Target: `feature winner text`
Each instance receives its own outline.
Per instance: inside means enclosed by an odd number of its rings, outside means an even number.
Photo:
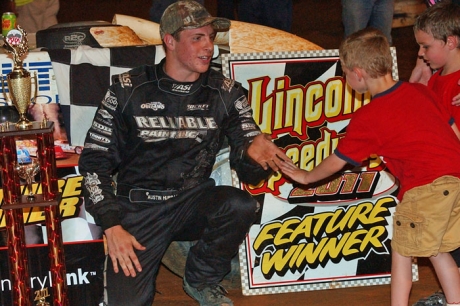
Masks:
[[[344,260],[348,261],[360,258],[366,258],[369,252],[373,251],[379,254],[388,254],[389,250],[385,247],[385,241],[389,239],[387,227],[389,226],[386,218],[391,215],[390,208],[396,206],[396,200],[391,195],[377,199],[374,203],[370,201],[365,201],[345,208],[341,207],[334,211],[330,211],[279,220],[263,225],[254,241],[252,247],[260,263],[261,271],[266,279],[271,279],[274,273],[283,277],[288,271],[301,273],[309,269],[314,269],[319,265],[325,267],[328,262],[338,263]]]

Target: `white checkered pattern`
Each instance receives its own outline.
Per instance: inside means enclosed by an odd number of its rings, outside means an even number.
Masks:
[[[56,78],[60,102],[68,137],[71,144],[80,146],[84,144],[85,135],[91,124],[97,107],[102,100],[108,88],[112,82],[112,76],[117,75],[137,66],[145,64],[157,64],[164,56],[163,46],[104,48],[93,48],[86,46],[82,46],[74,50],[65,49],[61,50],[48,50]]]

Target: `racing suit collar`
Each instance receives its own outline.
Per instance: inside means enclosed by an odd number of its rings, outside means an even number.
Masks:
[[[198,90],[201,86],[205,78],[205,74],[207,75],[209,73],[202,74],[200,76],[196,81],[192,82],[180,82],[173,79],[165,73],[163,68],[165,63],[165,58],[156,66],[156,72],[158,79],[158,87],[162,90],[175,94],[180,95],[188,95],[192,94]]]

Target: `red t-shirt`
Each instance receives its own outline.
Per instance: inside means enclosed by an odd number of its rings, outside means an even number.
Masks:
[[[341,139],[335,152],[338,157],[354,165],[358,165],[372,154],[381,156],[389,169],[400,181],[401,187],[398,197],[400,200],[406,191],[415,187],[427,184],[439,177],[446,175],[452,175],[460,178],[460,142],[451,128],[449,114],[437,104],[435,94],[422,84],[411,84],[399,81],[395,86],[386,91],[374,96],[371,102],[361,108],[353,115],[347,128],[345,137]]]
[[[442,69],[440,69],[434,74],[433,74],[428,83],[428,88],[432,89],[438,97],[439,100],[444,107],[446,107],[450,114],[454,119],[457,125],[460,126],[460,106],[455,106],[451,104],[453,97],[460,93],[460,87],[458,84],[460,77],[460,70],[453,73],[447,75],[441,76]]]

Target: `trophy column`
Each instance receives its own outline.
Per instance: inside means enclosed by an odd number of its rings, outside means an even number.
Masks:
[[[13,136],[6,136],[1,138],[1,150],[2,156],[1,160],[2,174],[2,180],[4,196],[4,204],[2,207],[5,212],[6,225],[8,237],[7,245],[8,247],[8,256],[10,272],[13,284],[12,289],[12,299],[19,305],[30,305],[30,290],[27,284],[29,280],[28,265],[25,243],[23,216],[22,211],[18,210],[4,209],[10,205],[18,202],[21,194],[19,178],[14,168],[17,157],[15,139]]]
[[[54,122],[31,122],[31,127],[26,130],[19,129],[13,125],[2,126],[0,133],[2,155],[0,162],[2,169],[2,181],[4,193],[4,203],[2,208],[5,212],[8,241],[8,255],[13,292],[12,297],[14,305],[31,306],[30,295],[28,264],[24,233],[23,208],[32,207],[44,207],[46,219],[50,264],[53,287],[53,306],[68,306],[69,302],[66,291],[66,275],[61,226],[58,206],[61,196],[58,192],[53,133]],[[21,194],[19,175],[15,166],[17,157],[15,137],[24,135],[36,135],[37,141],[37,155],[40,166],[40,175],[42,190],[42,194],[26,195]],[[35,293],[37,304],[42,306],[51,305],[44,301],[48,295],[46,290],[42,290]]]

